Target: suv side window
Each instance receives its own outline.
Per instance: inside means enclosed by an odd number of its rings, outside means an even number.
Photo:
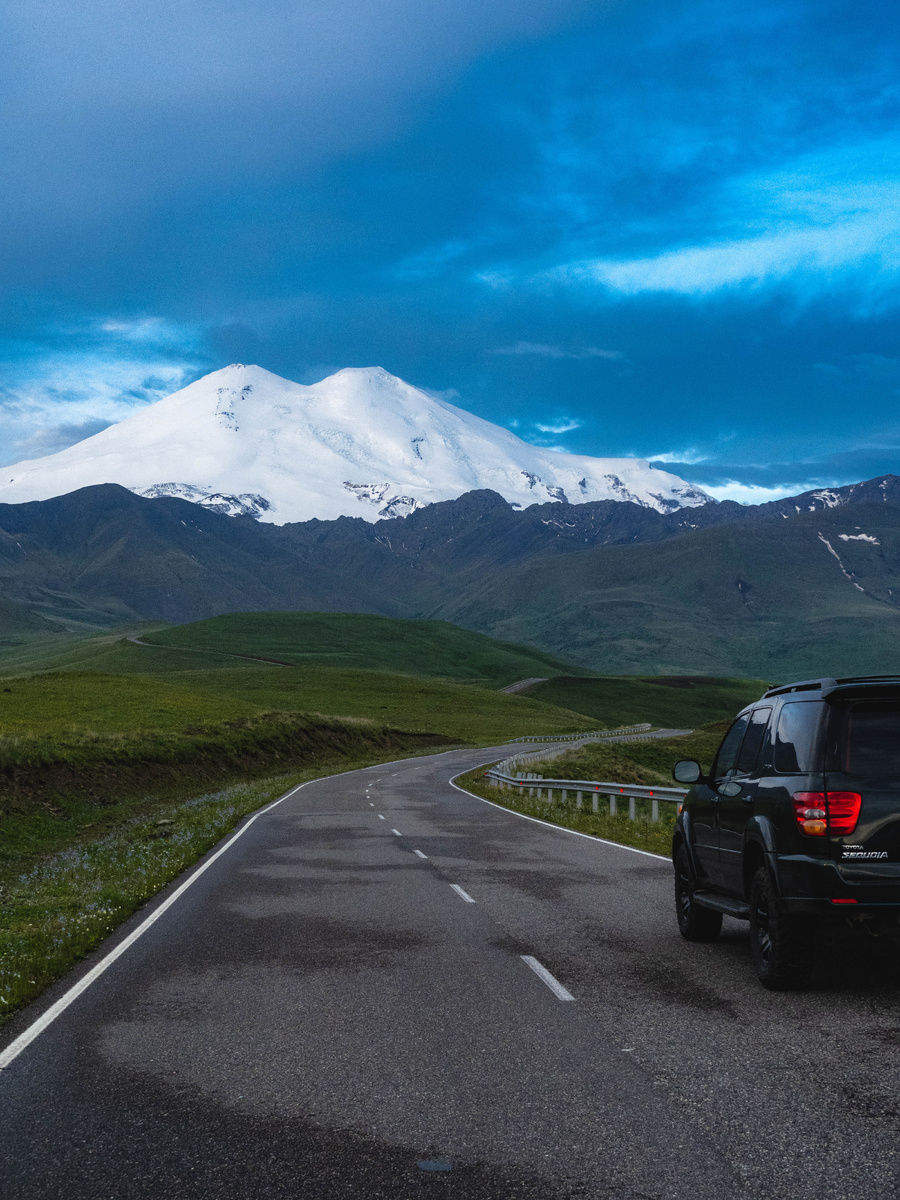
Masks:
[[[764,740],[765,734],[772,711],[771,706],[754,710],[750,717],[750,723],[740,748],[735,765],[736,772],[740,774],[751,773],[756,765],[760,748]]]
[[[739,749],[750,720],[750,714],[744,714],[735,721],[724,738],[718,750],[712,774],[712,778],[721,778],[733,770]]]
[[[823,707],[820,702],[785,702],[781,710],[775,733],[773,757],[773,768],[777,774],[807,774],[819,769],[817,750],[818,734]]]

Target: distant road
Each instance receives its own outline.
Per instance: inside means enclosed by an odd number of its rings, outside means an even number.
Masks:
[[[721,945],[683,944],[672,913],[672,868],[666,860],[524,819],[455,789],[450,777],[507,751],[458,750],[315,781],[258,817],[165,912],[0,1074],[0,1178],[4,1200],[289,1200],[411,1200],[432,1195],[461,1200],[763,1200],[882,1199],[898,1193],[897,1098],[900,1093],[900,956],[870,940],[850,959],[830,954],[816,989],[805,995],[767,994],[754,979],[744,926],[729,923]],[[102,950],[3,1032],[5,1046],[173,894],[175,883],[114,935]]]
[[[292,667],[296,665],[285,661],[231,652],[227,652],[204,648],[172,646],[160,643],[150,643],[137,636],[129,636],[125,639],[136,645],[153,648],[158,648],[190,653],[210,654],[259,662],[269,665],[276,665],[288,667]]]
[[[547,681],[547,677],[535,677],[521,680],[501,689],[502,692],[512,694],[524,690],[529,687],[536,684]]]

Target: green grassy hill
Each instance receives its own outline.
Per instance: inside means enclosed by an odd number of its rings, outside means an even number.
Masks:
[[[602,727],[648,721],[657,726],[673,728],[692,728],[712,722],[728,720],[747,704],[757,699],[771,685],[761,680],[694,676],[646,677],[608,676],[596,678],[575,678],[560,676],[532,686],[525,694],[538,700],[589,715]]]
[[[406,620],[352,613],[235,613],[162,630],[145,637],[150,643],[193,650],[260,657],[293,664],[385,671],[476,682],[486,686],[501,687],[526,677],[581,674],[580,668],[530,647],[501,642],[442,621]]]

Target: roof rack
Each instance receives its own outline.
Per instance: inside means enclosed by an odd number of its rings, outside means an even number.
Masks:
[[[774,687],[765,692],[762,699],[789,693],[829,689],[836,687],[847,685],[871,683],[895,683],[900,684],[900,674],[873,675],[835,678],[824,678],[816,680],[801,681],[791,684]]]
[[[857,683],[874,682],[900,682],[900,674],[894,673],[892,674],[872,675],[838,678],[834,682],[838,685]]]
[[[763,698],[795,692],[806,691],[820,690],[824,688],[834,686],[837,681],[832,678],[823,678],[823,679],[800,681],[794,684],[779,686],[771,689],[765,692]]]

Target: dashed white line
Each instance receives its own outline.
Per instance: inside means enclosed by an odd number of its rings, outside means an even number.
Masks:
[[[379,812],[378,817],[379,819],[384,820],[385,820],[385,817],[381,814]]]
[[[397,836],[402,836],[400,832],[400,831],[395,828],[392,828],[392,833],[396,835]]]
[[[415,854],[422,859],[427,859],[428,856],[424,854],[421,850],[417,849],[413,849]]]
[[[468,903],[477,903],[460,885],[454,883],[449,885],[462,899]]]
[[[522,959],[561,1001],[574,1001],[575,997],[535,958],[529,955],[521,955]]]

